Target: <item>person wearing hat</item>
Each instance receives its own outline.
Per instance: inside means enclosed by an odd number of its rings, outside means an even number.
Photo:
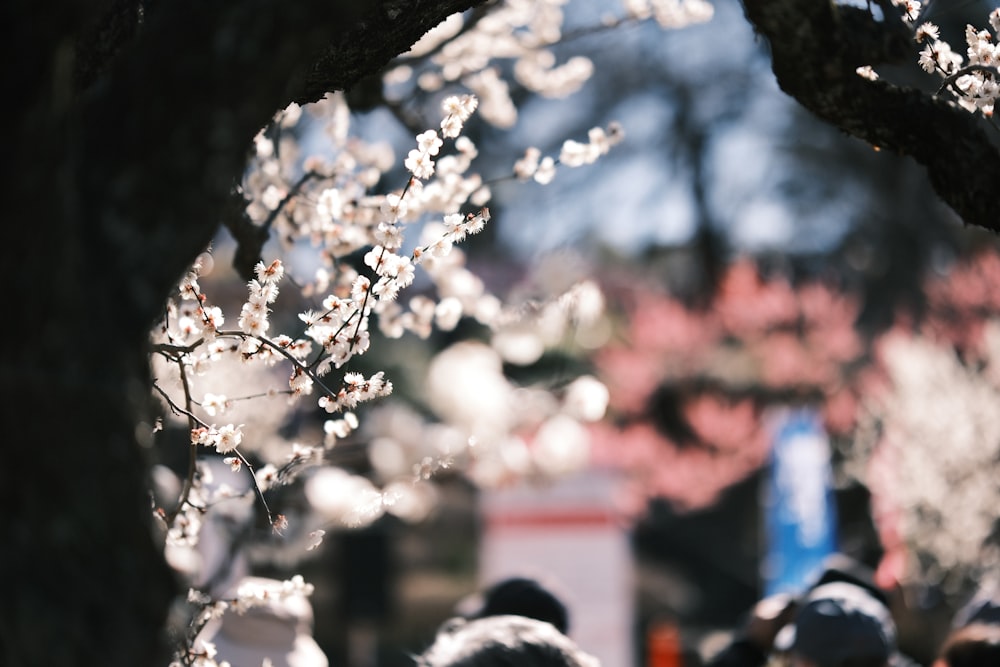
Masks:
[[[797,612],[793,623],[780,630],[775,640],[775,648],[788,654],[792,667],[887,667],[896,651],[896,629],[888,608],[865,589],[850,583],[839,581],[819,586],[811,591],[804,604]]]
[[[762,667],[772,653],[783,655],[791,667],[886,667],[897,662],[895,627],[887,607],[866,588],[846,581],[833,581],[815,586],[801,601],[785,595],[766,598],[759,602],[744,630],[730,645],[708,663],[709,667]]]

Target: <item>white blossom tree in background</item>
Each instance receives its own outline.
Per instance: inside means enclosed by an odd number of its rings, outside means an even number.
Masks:
[[[580,56],[558,64],[548,47],[561,40],[562,1],[484,3],[456,0],[279,3],[272,0],[147,2],[112,0],[50,8],[18,0],[5,10],[7,82],[18,103],[10,134],[11,172],[4,182],[9,221],[3,261],[13,275],[2,378],[9,455],[0,484],[5,512],[0,567],[17,576],[0,606],[0,649],[4,664],[158,664],[168,660],[162,629],[171,602],[178,599],[178,573],[167,565],[149,510],[148,449],[159,446],[156,412],[164,408],[189,432],[190,465],[172,504],[157,498],[152,509],[167,537],[171,563],[189,577],[182,551],[196,543],[202,510],[214,501],[197,458],[212,451],[247,476],[250,450],[265,463],[248,479],[276,531],[291,531],[280,509],[266,505],[265,488],[319,461],[328,447],[360,426],[355,407],[391,393],[392,380],[380,369],[361,374],[351,366],[371,352],[375,327],[387,340],[454,327],[462,316],[476,320],[500,342],[493,348],[464,343],[431,365],[430,376],[455,390],[449,365],[471,366],[493,380],[497,395],[533,407],[520,413],[540,443],[529,458],[512,420],[491,421],[448,400],[437,406],[441,422],[433,456],[421,451],[409,473],[423,479],[460,458],[507,461],[481,468],[480,480],[564,470],[580,457],[558,450],[581,419],[597,418],[590,396],[601,396],[590,380],[557,396],[521,392],[496,370],[504,354],[526,354],[517,336],[531,322],[555,341],[570,323],[587,323],[599,298],[585,281],[553,291],[543,300],[506,307],[465,268],[458,243],[490,221],[488,183],[472,168],[478,149],[461,131],[473,112],[500,128],[514,123],[516,108],[504,71],[532,94],[566,95],[587,78],[596,64]],[[936,40],[922,58],[945,77],[941,95],[893,87],[860,68],[903,56],[914,38],[937,39],[916,21],[919,3],[880,2],[881,20],[866,9],[811,1],[747,2],[747,17],[769,40],[780,84],[824,119],[881,147],[910,154],[926,165],[939,194],[969,223],[995,229],[995,209],[989,197],[1000,163],[995,146],[970,110],[989,116],[995,95],[994,37],[977,29],[969,33],[970,59],[961,63]],[[365,101],[363,85],[374,77],[381,92],[374,98],[409,119],[408,101],[420,95],[437,102],[440,117],[418,128],[401,169],[385,148],[350,137],[346,100]],[[568,139],[557,156],[527,148],[510,176],[545,183],[558,168],[591,164],[621,136],[613,126]],[[238,242],[235,264],[250,284],[238,313],[228,312],[200,285],[212,262],[204,253],[222,222]],[[710,6],[697,0],[627,1],[605,27],[651,19],[670,29],[710,18]],[[276,443],[265,413],[278,410],[278,398],[328,412],[322,441]],[[333,152],[317,159],[296,144],[296,123],[314,109],[327,115]],[[340,475],[326,486],[344,484],[376,514],[402,504],[404,486],[364,487]],[[285,243],[288,254],[308,247],[319,256],[318,270],[306,272],[261,250],[272,235]],[[314,494],[330,520],[360,521],[359,506]],[[272,317],[294,291],[309,305],[294,320]],[[236,392],[218,389],[208,379],[229,373],[237,367]],[[318,527],[303,539],[304,551],[323,537]],[[181,662],[211,661],[181,649]],[[288,590],[306,593],[309,584],[292,579]],[[407,295],[419,272],[426,289]],[[261,591],[249,591],[238,604],[252,604]],[[188,599],[216,608],[195,591]],[[406,51],[447,18],[417,49]],[[230,419],[246,406],[247,421]]]
[[[876,519],[881,525],[882,539],[890,553],[887,563],[910,582],[941,585],[946,592],[957,592],[995,571],[999,561],[996,540],[997,463],[1000,452],[1000,426],[994,414],[1000,394],[997,378],[998,330],[991,322],[980,361],[986,369],[966,364],[948,347],[921,337],[890,337],[883,345],[892,390],[871,406],[872,428],[878,427],[879,438],[867,452],[864,477],[873,491]],[[928,393],[930,385],[938,390]]]
[[[1000,431],[995,408],[1000,394],[998,313],[1000,305],[991,287],[1000,276],[1000,260],[994,252],[983,252],[940,275],[932,275],[925,284],[926,311],[920,319],[903,318],[875,344],[879,374],[858,413],[859,422],[848,457],[847,473],[863,480],[873,494],[873,515],[886,553],[880,569],[885,581],[936,587],[960,601],[970,588],[991,583],[999,563],[996,509],[998,453],[1000,449]]]

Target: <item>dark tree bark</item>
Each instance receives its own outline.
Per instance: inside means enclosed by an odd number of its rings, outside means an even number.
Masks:
[[[276,111],[293,101],[308,102],[372,74],[448,15],[476,4],[476,0],[299,0],[191,0],[40,3],[13,0],[2,9],[6,149],[3,265],[8,272],[1,381],[7,456],[0,471],[0,571],[8,578],[0,597],[0,665],[164,665],[163,623],[177,587],[155,538],[146,481],[149,444],[147,334],[173,284],[214,235],[242,171],[251,139]]]
[[[752,24],[769,41],[774,72],[782,89],[826,122],[881,149],[911,156],[927,168],[929,178],[938,195],[967,223],[1000,232],[1000,219],[994,194],[1000,179],[1000,148],[981,118],[932,93],[858,77],[856,67],[898,62],[916,57],[912,39],[896,16],[877,22],[866,9],[834,4],[828,0],[743,0],[744,11]],[[893,10],[889,2],[878,2],[889,15]]]

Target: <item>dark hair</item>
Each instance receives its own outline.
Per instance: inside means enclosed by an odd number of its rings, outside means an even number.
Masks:
[[[941,658],[948,667],[991,667],[1000,664],[1000,625],[985,623],[973,623],[955,631],[949,636],[941,650]]]
[[[519,577],[512,577],[496,583],[485,592],[483,607],[475,614],[477,618],[500,615],[514,615],[525,616],[550,623],[563,634],[568,634],[569,622],[568,613],[564,604],[551,592],[534,579]]]
[[[522,616],[503,615],[486,617],[469,621],[453,619],[442,626],[432,646],[415,659],[417,667],[599,667],[598,661],[578,648],[574,642],[548,623]]]
[[[847,658],[836,663],[835,667],[886,667],[891,663],[884,659],[875,657],[855,657],[851,658]]]

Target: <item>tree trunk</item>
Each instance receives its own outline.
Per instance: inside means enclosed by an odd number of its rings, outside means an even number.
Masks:
[[[178,587],[165,563],[153,528],[147,484],[149,446],[147,333],[177,279],[212,238],[242,172],[251,139],[275,112],[292,101],[305,102],[369,76],[448,15],[477,3],[472,0],[352,1],[204,0],[73,2],[57,7],[25,0],[13,0],[3,10],[6,108],[15,110],[7,127],[3,264],[8,273],[1,380],[7,455],[0,473],[0,567],[8,578],[0,602],[0,665],[157,665],[167,660],[162,624]]]

